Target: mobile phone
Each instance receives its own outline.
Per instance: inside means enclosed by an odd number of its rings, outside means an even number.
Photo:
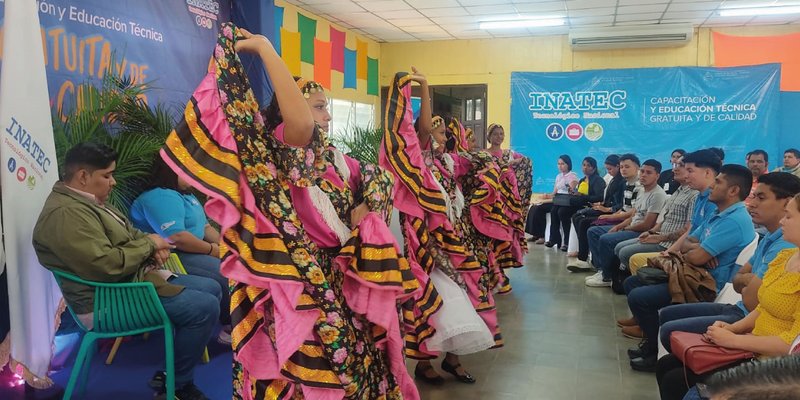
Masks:
[[[702,383],[697,383],[696,386],[697,391],[701,399],[702,400],[710,400],[711,398],[707,385]]]

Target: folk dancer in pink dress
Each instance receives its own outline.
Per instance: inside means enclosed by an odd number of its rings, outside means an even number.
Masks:
[[[187,105],[183,120],[168,139],[161,157],[184,179],[209,197],[205,210],[221,227],[221,272],[231,280],[231,307],[234,360],[234,399],[419,399],[418,391],[405,367],[397,305],[415,294],[419,286],[384,220],[390,212],[391,176],[378,168],[341,166],[330,153],[324,131],[316,125],[309,104],[311,89],[302,92],[267,39],[224,23],[209,71]],[[256,52],[262,60],[275,90],[273,105],[262,115],[236,52]]]
[[[413,301],[404,304],[403,315],[406,326],[406,356],[419,360],[414,374],[428,383],[441,384],[443,380],[432,367],[430,361],[440,353],[447,353],[441,367],[464,383],[474,383],[475,379],[461,367],[458,356],[478,352],[496,345],[493,333],[497,322],[488,325],[476,312],[475,304],[481,304],[481,292],[477,286],[484,271],[461,239],[456,227],[464,210],[464,200],[458,189],[456,179],[462,170],[445,150],[445,127],[441,118],[432,119],[427,83],[424,76],[414,70],[413,74],[397,73],[389,89],[385,111],[384,128],[385,132],[380,155],[380,164],[395,175],[394,204],[399,211],[406,256],[423,288]],[[421,84],[422,100],[418,133],[414,128],[410,95],[412,81]]]

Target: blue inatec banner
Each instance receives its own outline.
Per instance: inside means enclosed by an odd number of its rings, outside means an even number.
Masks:
[[[767,64],[757,66],[722,68],[685,67],[603,70],[561,73],[513,72],[511,76],[511,147],[534,160],[534,192],[552,192],[560,154],[567,154],[572,158],[574,169],[580,176],[581,160],[588,155],[596,158],[600,167],[608,154],[636,153],[642,161],[653,157],[662,163],[665,170],[670,168],[669,159],[672,149],[682,148],[688,151],[714,146],[724,148],[727,163],[744,163],[746,152],[757,148],[764,149],[777,160],[780,128],[778,119],[780,64]]]
[[[85,82],[98,82],[109,66],[138,82],[151,82],[152,89],[147,94],[147,101],[177,107],[180,112],[206,72],[216,40],[219,24],[230,20],[230,0],[36,0],[41,28],[41,38],[30,38],[44,43],[47,78],[52,107],[59,108],[73,96],[77,86]],[[0,0],[0,18],[5,4]]]

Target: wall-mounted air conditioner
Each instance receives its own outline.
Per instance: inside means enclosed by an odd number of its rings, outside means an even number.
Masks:
[[[632,48],[667,47],[676,47],[688,44],[693,37],[694,29],[690,24],[665,24],[661,25],[632,26],[601,28],[579,28],[571,29],[569,33],[569,41],[573,50],[590,50]]]

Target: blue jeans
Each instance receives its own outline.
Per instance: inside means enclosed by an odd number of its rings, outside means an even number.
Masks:
[[[628,269],[630,257],[636,254],[643,253],[659,252],[667,249],[656,243],[640,243],[638,237],[626,240],[619,243],[615,246],[614,252],[617,256],[622,266]]]
[[[172,297],[160,297],[161,302],[175,329],[174,341],[175,381],[177,389],[193,381],[193,373],[196,365],[200,360],[219,317],[219,304],[221,297],[219,285],[212,280],[203,277],[188,275],[180,275],[169,280],[173,284],[184,286],[184,290]]]
[[[683,399],[684,400],[701,400],[701,398],[696,386],[693,386],[686,394]]]
[[[192,253],[176,252],[188,274],[212,279],[219,284],[222,295],[220,306],[220,323],[224,325],[231,325],[230,310],[230,291],[227,278],[222,275],[220,271],[220,259],[212,256],[202,254]]]
[[[671,352],[670,337],[672,332],[679,331],[697,333],[705,333],[708,327],[717,321],[723,321],[729,323],[733,323],[746,317],[744,311],[736,305],[702,302],[696,303],[671,305],[661,309],[659,319],[661,325],[660,332],[660,340],[666,350]]]
[[[657,341],[654,339],[658,336],[659,322],[659,310],[671,304],[672,298],[667,283],[652,285],[646,285],[635,275],[629,277],[624,281],[623,286],[628,298],[628,305],[634,317],[648,340],[646,341],[645,354],[650,355],[657,355]]]
[[[590,228],[588,232],[589,246],[592,257],[592,263],[597,269],[602,271],[604,280],[611,280],[611,270],[614,266],[613,264],[615,255],[614,250],[616,245],[621,242],[630,239],[638,237],[639,233],[630,231],[621,231],[610,233],[608,232],[614,226],[609,225],[605,226],[595,226]]]

